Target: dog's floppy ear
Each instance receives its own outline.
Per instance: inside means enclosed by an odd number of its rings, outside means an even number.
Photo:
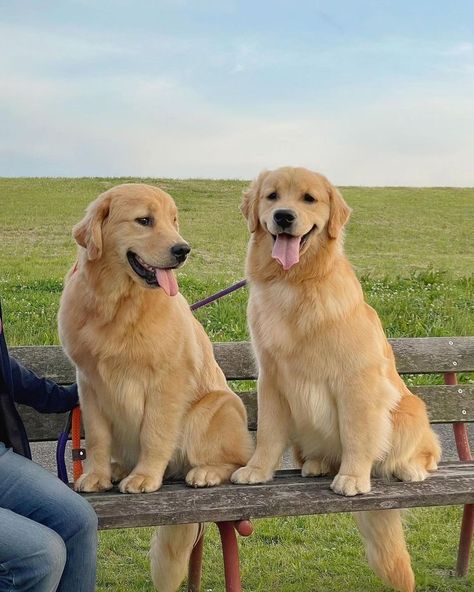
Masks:
[[[95,260],[100,258],[102,254],[102,224],[109,214],[110,204],[110,197],[100,196],[95,201],[90,204],[86,211],[85,217],[77,224],[73,227],[73,236],[77,243],[86,249],[89,260]]]
[[[338,237],[343,227],[348,220],[352,210],[345,201],[338,189],[328,182],[328,186],[330,198],[330,212],[328,224],[328,233],[330,237],[334,239]]]
[[[244,190],[242,203],[240,208],[242,213],[247,220],[249,229],[251,233],[255,232],[257,230],[259,222],[258,217],[258,197],[263,179],[267,176],[268,171],[264,171],[253,181],[245,192]]]

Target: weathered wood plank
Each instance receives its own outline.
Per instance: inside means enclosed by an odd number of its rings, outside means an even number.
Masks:
[[[24,405],[18,405],[18,409],[26,429],[30,442],[45,441],[49,441],[57,439],[60,432],[63,431],[67,417],[67,413],[53,414],[41,414],[29,407]]]
[[[445,463],[423,483],[384,482],[374,478],[372,491],[368,494],[349,498],[336,495],[329,489],[330,479],[324,478],[303,479],[294,471],[280,471],[272,482],[261,485],[246,486],[229,484],[207,489],[189,489],[182,483],[165,484],[157,493],[132,495],[119,493],[115,490],[100,494],[84,494],[85,498],[91,503],[98,515],[100,529],[186,523],[202,521],[215,521],[282,516],[305,515],[427,506],[456,505],[474,502],[474,462],[466,463]]]
[[[455,386],[442,385],[422,386],[416,386],[410,387],[410,390],[425,401],[431,423],[473,422],[474,422],[474,385],[460,384]]]
[[[397,360],[398,371],[403,374],[458,372],[467,372],[474,371],[474,337],[456,337],[450,338],[439,337],[435,338],[406,338],[390,340]],[[39,374],[50,377],[58,382],[66,384],[74,381],[75,377],[73,367],[59,346],[24,346],[11,349],[13,355],[26,365]],[[250,342],[230,342],[228,343],[214,343],[214,351],[218,362],[229,380],[240,379],[256,379],[257,371]]]
[[[389,339],[395,355],[399,374],[419,374],[453,372],[469,372],[474,371],[474,337],[437,337],[435,338],[407,338]],[[258,375],[250,342],[232,342],[230,343],[214,343],[214,351],[217,359],[228,379],[255,379]]]
[[[474,336],[466,337],[407,338],[389,339],[395,354],[398,372],[402,374],[424,374],[444,372],[469,372],[474,371]]]
[[[399,370],[406,373],[442,372],[451,370],[466,371],[474,369],[474,337],[463,337],[459,338],[428,338],[391,340],[396,354]],[[474,421],[474,396],[473,387],[469,385],[461,385],[454,387],[439,386],[421,387],[413,387],[412,391],[419,395],[427,402],[432,422]],[[45,375],[60,383],[66,384],[75,380],[75,369],[59,346],[25,346],[11,349],[12,354],[21,362],[40,375]],[[257,372],[250,343],[246,342],[214,343],[215,354],[228,379],[254,379]],[[22,408],[21,413],[24,418],[31,440],[38,441],[56,438],[64,423],[65,415],[40,415],[28,408]],[[242,397],[248,409],[250,429],[255,429],[257,420],[257,407],[255,394],[243,392]]]
[[[258,374],[257,367],[254,356],[252,347],[250,342],[231,342],[227,343],[213,343],[214,353],[217,361],[228,380],[251,379],[256,379]]]
[[[427,406],[431,423],[474,422],[474,385],[459,384],[455,386],[439,385],[433,385],[410,387],[411,391],[424,400]],[[251,431],[256,429],[258,416],[257,395],[256,391],[249,391],[238,393],[246,406],[248,417],[248,424]]]
[[[418,395],[426,402],[431,423],[474,422],[474,385],[461,384],[454,386],[439,385],[411,387],[412,392]],[[28,435],[31,441],[42,441],[56,439],[58,434],[62,430],[66,420],[66,414],[40,414],[27,406],[19,405],[19,410],[26,427]],[[255,391],[238,393],[247,408],[249,430],[256,431],[258,414],[257,407],[257,396]]]
[[[39,375],[47,377],[61,384],[71,384],[76,380],[74,367],[60,346],[22,346],[10,348],[10,354],[14,357],[21,363]]]

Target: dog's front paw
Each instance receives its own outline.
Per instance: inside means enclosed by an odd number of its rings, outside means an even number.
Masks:
[[[331,467],[326,461],[317,459],[309,459],[304,462],[301,472],[302,477],[307,477],[327,475],[331,472]]]
[[[186,476],[186,481],[187,485],[194,487],[210,487],[219,485],[222,481],[222,476],[217,470],[212,467],[195,467],[188,472]]]
[[[353,496],[370,492],[371,488],[370,477],[364,477],[349,475],[345,475],[338,473],[332,482],[330,487],[335,493],[347,496]]]
[[[89,473],[83,473],[75,483],[74,488],[76,492],[101,492],[109,490],[113,487],[110,477],[96,473],[93,472]]]
[[[162,478],[149,475],[135,473],[131,473],[119,483],[119,490],[123,493],[148,493],[156,491],[162,486]]]
[[[231,477],[231,481],[236,484],[254,484],[263,483],[271,480],[273,475],[271,471],[265,471],[258,467],[254,467],[249,465],[239,469],[233,473]]]

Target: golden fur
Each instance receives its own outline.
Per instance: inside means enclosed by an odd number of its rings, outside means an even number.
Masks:
[[[253,447],[247,429],[246,411],[239,397],[228,388],[225,377],[215,361],[210,341],[181,294],[169,295],[160,287],[150,287],[132,268],[126,255],[131,251],[153,268],[170,268],[179,265],[170,248],[185,244],[178,231],[176,206],[171,197],[160,189],[142,184],[124,184],[106,191],[88,207],[85,217],[74,229],[73,234],[79,245],[77,268],[70,271],[66,280],[59,313],[60,337],[65,350],[77,367],[77,376],[87,444],[87,460],[85,472],[75,485],[76,491],[102,491],[110,489],[113,481],[119,481],[119,489],[125,493],[152,492],[160,488],[164,475],[184,475],[189,485],[198,487],[213,486],[227,480],[236,468],[245,465]],[[152,572],[155,585],[163,592],[175,591],[180,584],[197,531],[197,525],[160,528],[152,544]],[[143,223],[147,217],[152,223]]]
[[[334,474],[331,487],[336,493],[348,496],[369,492],[371,473],[411,481],[424,480],[440,459],[440,446],[430,427],[424,403],[409,391],[397,373],[393,354],[376,312],[365,302],[360,284],[343,251],[343,228],[351,212],[339,192],[325,177],[301,168],[288,168],[262,173],[244,195],[242,210],[248,221],[251,234],[247,259],[247,274],[250,284],[249,323],[259,367],[258,397],[259,415],[256,450],[247,466],[236,471],[231,479],[238,483],[266,482],[271,478],[285,448],[291,441],[305,477]],[[370,564],[383,579],[399,591],[410,592],[414,589],[414,580],[398,511],[362,512],[358,517],[359,527],[365,539]],[[300,237],[310,232],[299,253],[299,262],[290,261],[287,271],[272,256],[274,236],[282,232],[274,217],[275,211],[291,210],[295,220],[285,234]]]

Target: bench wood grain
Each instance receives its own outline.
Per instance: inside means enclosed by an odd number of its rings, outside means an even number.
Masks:
[[[438,338],[411,338],[389,339],[395,354],[399,374],[425,374],[451,372],[474,372],[474,337],[440,337]],[[38,374],[49,377],[62,384],[69,384],[75,380],[75,374],[73,366],[64,353],[60,346],[21,346],[11,348],[11,354]],[[229,342],[227,343],[214,343],[214,352],[217,360],[228,380],[236,380],[255,379],[258,375],[250,342]]]
[[[293,470],[278,471],[273,481],[259,485],[222,485],[216,488],[194,489],[188,487],[182,482],[165,483],[159,492],[143,494],[122,494],[115,490],[99,494],[84,494],[85,498],[92,504],[99,518],[99,528],[104,529],[200,522],[212,522],[281,516],[289,516],[433,506],[465,504],[474,502],[474,462],[441,463],[439,470],[421,483],[388,482],[373,478],[371,493],[350,498],[337,495],[331,491],[329,478],[302,478],[299,471]]]
[[[474,337],[458,337],[456,338],[431,338],[395,339],[391,340],[397,360],[398,371],[407,374],[442,373],[449,371],[464,372],[474,371]],[[474,385],[464,384],[455,386],[433,385],[411,387],[412,392],[420,396],[427,404],[431,423],[474,422]],[[11,354],[21,362],[41,376],[46,376],[62,384],[68,384],[74,381],[75,377],[74,367],[59,346],[24,346],[11,348]],[[251,380],[256,378],[256,368],[250,342],[246,342],[214,343],[215,355],[228,380]],[[31,441],[47,441],[57,438],[65,423],[66,415],[41,415],[30,408],[23,406],[18,406]],[[255,391],[239,393],[247,409],[250,429],[255,431],[257,423],[257,400]]]

